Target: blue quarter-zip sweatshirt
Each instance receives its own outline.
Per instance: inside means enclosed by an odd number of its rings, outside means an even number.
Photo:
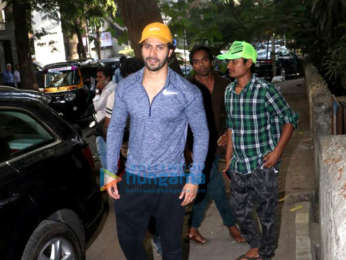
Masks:
[[[118,160],[127,118],[130,117],[130,132],[126,167],[126,171],[132,174],[150,178],[180,176],[184,175],[184,153],[188,124],[193,132],[193,164],[187,179],[187,183],[200,184],[202,179],[202,172],[208,148],[209,134],[201,93],[198,88],[169,68],[165,85],[161,91],[154,97],[150,105],[148,96],[142,84],[144,68],[119,82],[115,95],[115,101],[111,120],[107,134],[107,167],[110,172],[116,173],[118,169]]]

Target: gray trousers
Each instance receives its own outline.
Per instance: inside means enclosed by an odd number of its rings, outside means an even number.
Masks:
[[[262,258],[270,258],[274,256],[274,252],[277,247],[277,215],[276,217],[278,198],[278,174],[274,168],[264,169],[257,168],[253,173],[244,175],[230,171],[231,205],[234,214],[240,227],[242,235],[243,235],[252,248],[259,248],[259,253]],[[259,220],[262,232],[260,234],[258,226],[253,213],[254,210],[256,210]]]

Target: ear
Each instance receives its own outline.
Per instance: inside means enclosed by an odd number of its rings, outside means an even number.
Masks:
[[[170,58],[172,56],[174,49],[173,48],[169,48],[168,57]]]
[[[248,59],[246,63],[246,67],[248,68],[252,68],[251,67],[253,63],[253,60],[252,59]]]

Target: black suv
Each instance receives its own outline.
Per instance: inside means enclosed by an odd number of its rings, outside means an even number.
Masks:
[[[78,260],[85,259],[86,247],[103,219],[107,210],[106,204],[97,185],[93,159],[88,146],[85,142],[69,124],[58,116],[56,112],[47,105],[48,100],[45,94],[33,91],[21,91],[8,87],[0,87],[0,220],[0,259],[7,260],[73,259]]]

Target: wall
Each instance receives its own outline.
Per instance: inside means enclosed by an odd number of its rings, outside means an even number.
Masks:
[[[338,136],[327,136],[321,137],[320,142],[321,151],[319,163],[320,163],[320,213],[321,235],[322,255],[321,259],[336,260],[344,260],[346,256],[346,135],[340,135]]]
[[[332,109],[331,94],[325,82],[319,74],[316,68],[310,64],[306,64],[305,69],[305,81],[310,107],[310,121],[314,145],[315,169],[315,175],[319,186],[317,191],[320,211],[319,212],[321,242],[320,259],[327,260],[344,260],[346,253],[346,135],[331,135],[331,127]]]
[[[319,174],[318,155],[320,151],[319,142],[319,136],[331,135],[331,126],[332,104],[331,102],[332,98],[331,94],[326,83],[321,76],[316,68],[311,64],[305,64],[305,83],[307,91],[307,95],[309,100],[310,125],[310,129],[312,129],[312,134],[314,145],[315,172],[316,176],[316,180],[319,180]]]

